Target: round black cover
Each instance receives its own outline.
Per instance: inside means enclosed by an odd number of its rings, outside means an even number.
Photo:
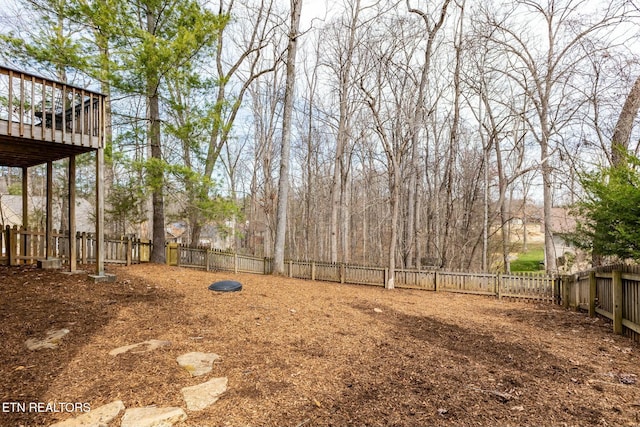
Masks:
[[[236,281],[228,280],[220,281],[211,284],[207,289],[214,291],[227,292],[231,292],[240,291],[242,288],[242,284]]]

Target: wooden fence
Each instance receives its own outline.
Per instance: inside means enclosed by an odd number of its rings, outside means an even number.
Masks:
[[[0,265],[34,264],[37,260],[46,258],[45,230],[28,230],[21,228],[7,226],[4,230],[0,230]],[[106,263],[127,265],[149,261],[151,243],[147,240],[123,236],[118,238],[106,237],[104,243],[105,259]],[[84,264],[96,262],[96,244],[95,233],[84,233],[76,233],[77,261]],[[69,233],[54,230],[51,234],[51,243],[50,248],[52,257],[61,259],[64,263],[69,261]]]
[[[503,274],[446,272],[438,270],[419,270],[397,269],[395,273],[395,287],[400,288],[453,292],[495,296],[501,298],[560,303],[562,281],[559,277],[536,274]],[[273,260],[269,258],[260,258],[236,254],[236,253],[205,248],[190,248],[175,244],[168,244],[166,251],[167,264],[210,271],[226,271],[262,274],[270,274],[273,270]],[[301,260],[287,260],[285,263],[286,275],[293,278],[341,283],[370,285],[383,287],[388,282],[389,274],[388,268]]]
[[[395,288],[416,289],[492,296],[517,301],[526,301],[559,304],[569,308],[588,310],[590,315],[601,315],[612,320],[614,332],[630,335],[636,340],[640,339],[640,267],[613,266],[597,271],[561,276],[532,273],[502,274],[455,272],[447,272],[439,270],[417,270],[399,269],[395,271]],[[273,270],[273,260],[269,258],[257,258],[234,253],[204,248],[187,248],[171,243],[167,248],[167,264],[213,271],[225,271],[270,274]],[[287,276],[294,278],[352,284],[370,285],[384,287],[389,278],[388,269],[382,267],[364,266],[303,260],[288,260],[284,262]]]
[[[617,265],[566,276],[545,275],[532,273],[504,274],[449,272],[438,270],[417,270],[399,269],[395,271],[395,287],[400,288],[494,296],[511,300],[541,302],[562,305],[567,308],[587,310],[590,316],[600,315],[612,320],[614,333],[626,334],[640,341],[640,266]],[[273,259],[241,255],[232,252],[202,248],[183,247],[177,244],[168,244],[166,248],[166,264],[209,271],[228,271],[238,273],[271,274],[273,270]],[[389,269],[379,267],[296,260],[287,260],[286,265],[286,275],[294,278],[352,284],[370,285],[383,287],[389,280]],[[8,227],[0,233],[0,264],[15,265],[30,263],[45,257],[45,232],[19,229]],[[105,238],[105,262],[127,264],[147,262],[149,258],[151,243],[136,238]],[[77,258],[82,263],[95,262],[95,239],[92,233],[77,233]],[[54,257],[68,260],[68,234],[53,232],[52,237],[52,251]]]
[[[631,337],[635,340],[640,340],[640,266],[622,265],[611,265],[579,273],[573,277],[571,285],[567,287],[567,294],[563,300],[565,307],[587,310],[590,316],[600,315],[611,320],[613,324],[613,331],[618,334],[624,334]]]
[[[236,273],[248,273],[271,274],[271,261],[266,258],[262,258],[240,255],[231,252],[205,248],[199,248],[183,247],[177,244],[171,243],[166,246],[166,261],[168,265],[173,265],[188,268],[202,269],[208,271],[232,271]]]

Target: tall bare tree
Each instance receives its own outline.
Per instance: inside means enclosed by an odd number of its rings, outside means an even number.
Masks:
[[[411,163],[416,166],[410,171],[408,187],[408,199],[405,240],[406,252],[404,258],[406,267],[412,267],[415,260],[419,265],[420,261],[414,254],[417,246],[416,241],[416,221],[419,221],[416,206],[418,202],[417,187],[417,166],[418,150],[423,124],[433,110],[434,105],[425,105],[430,78],[432,57],[436,47],[438,33],[443,27],[451,0],[445,0],[440,3],[430,3],[427,11],[412,6],[411,0],[406,0],[406,5],[409,12],[418,16],[421,20],[426,30],[424,36],[426,40],[423,54],[416,99],[413,108],[413,113],[410,117],[411,155]],[[451,130],[451,139],[455,141],[455,130]],[[456,128],[458,120],[454,120],[455,124],[452,129]],[[455,118],[459,109],[455,109],[456,113]],[[455,88],[460,87],[456,83]]]
[[[534,110],[526,116],[531,135],[537,141],[540,152],[540,167],[543,184],[543,191],[545,242],[545,263],[547,271],[553,272],[557,270],[555,247],[553,242],[552,197],[553,170],[552,159],[557,151],[557,140],[562,131],[574,121],[581,102],[572,99],[569,82],[587,55],[582,51],[580,43],[589,37],[602,35],[604,31],[620,22],[627,6],[624,2],[613,1],[603,8],[597,9],[587,0],[553,0],[549,1],[519,0],[506,12],[490,13],[490,31],[487,35],[503,55],[502,61],[507,67],[496,64],[506,79],[512,79],[529,98]],[[521,17],[526,14],[528,20],[539,22],[539,32],[523,31]],[[595,10],[588,16],[583,14],[583,10]]]
[[[274,249],[274,274],[284,274],[284,269],[285,240],[287,225],[287,208],[289,188],[290,152],[294,93],[295,89],[297,48],[298,44],[300,19],[302,7],[302,0],[291,0],[290,25],[288,39],[286,66],[286,82],[284,98],[280,168],[279,173],[278,196],[276,222],[276,233]]]

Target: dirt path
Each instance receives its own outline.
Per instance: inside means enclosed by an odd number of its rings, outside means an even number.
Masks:
[[[0,376],[0,402],[85,402],[94,408],[120,398],[127,407],[154,405],[184,407],[179,390],[195,381],[175,364],[177,355],[192,351],[213,352],[223,357],[214,365],[211,377],[228,376],[228,390],[215,405],[202,412],[188,412],[189,420],[176,426],[449,425],[640,425],[640,347],[626,338],[613,335],[605,321],[545,305],[508,302],[485,297],[323,283],[265,276],[210,273],[153,265],[143,265],[126,268],[108,268],[118,276],[118,283],[94,285],[82,277],[27,268],[0,268]],[[0,411],[0,426],[44,426],[72,415],[64,413],[24,413]],[[56,327],[71,329],[56,350],[28,351],[23,342]],[[173,344],[143,355],[126,353],[115,357],[108,354],[113,348],[151,339],[168,340]],[[216,293],[206,290],[211,281],[230,279],[242,281],[244,289],[237,293]]]

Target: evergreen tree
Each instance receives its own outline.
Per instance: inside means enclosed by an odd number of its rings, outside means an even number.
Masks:
[[[627,161],[615,166],[604,168],[596,172],[585,175],[581,181],[586,194],[582,201],[575,206],[574,213],[579,218],[576,232],[570,236],[572,241],[578,246],[603,256],[614,256],[624,259],[640,259],[640,158],[629,156]]]

